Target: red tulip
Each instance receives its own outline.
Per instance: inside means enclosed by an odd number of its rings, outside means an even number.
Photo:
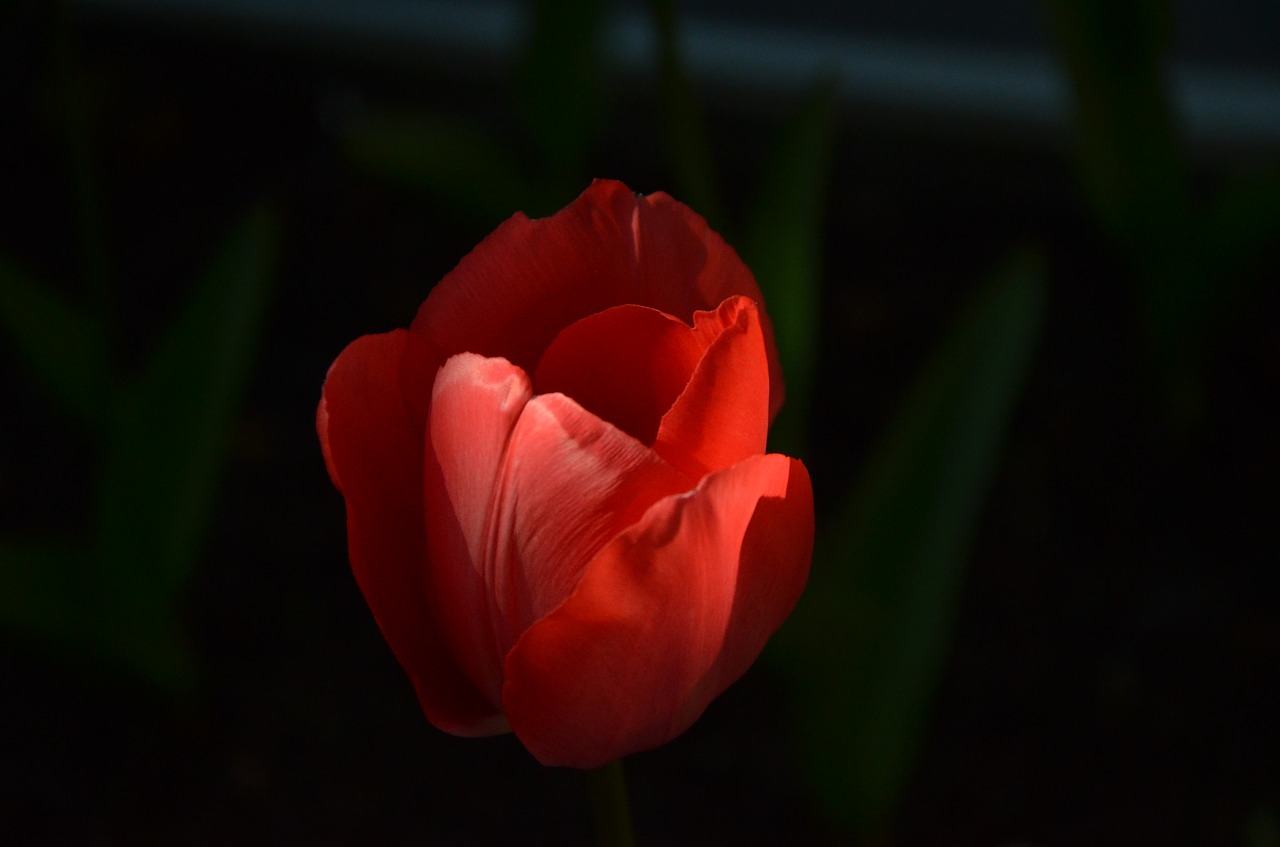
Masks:
[[[640,198],[618,182],[597,181],[567,209],[540,221],[518,214],[499,227],[432,290],[409,329],[358,338],[330,367],[316,422],[329,473],[346,500],[350,558],[355,576],[386,639],[411,679],[428,720],[454,735],[477,736],[511,730],[543,764],[588,768],[666,742],[687,729],[718,694],[745,672],[797,601],[807,577],[813,538],[813,503],[808,473],[799,461],[765,451],[767,427],[783,396],[776,351],[757,285],[737,254],[691,210],[662,193]]]

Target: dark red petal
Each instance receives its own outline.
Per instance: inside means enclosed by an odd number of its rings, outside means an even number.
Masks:
[[[687,385],[693,371],[706,349],[703,337],[679,319],[648,307],[624,304],[581,319],[560,333],[543,355],[534,378],[538,393],[565,393],[595,415],[611,423],[648,445],[654,441],[661,419]]]
[[[807,578],[813,539],[813,501],[807,473],[799,462],[779,455],[757,456],[705,479],[696,491],[659,500],[639,522],[608,545],[589,566],[575,592],[557,609],[527,631],[507,657],[503,700],[512,729],[542,764],[589,768],[666,742],[690,726],[713,698],[745,671],[796,602]]]
[[[756,304],[743,296],[727,299],[716,311],[695,314],[694,332],[711,342],[679,397],[663,417],[654,444],[655,451],[680,470],[696,479],[765,451],[769,418],[770,381],[765,339]]]
[[[761,303],[761,294],[750,272],[735,253],[695,212],[662,193],[639,197],[617,181],[597,180],[570,205],[552,217],[533,221],[520,213],[505,222],[470,253],[432,290],[410,329],[440,360],[463,351],[503,357],[531,373],[558,332],[585,317],[617,305],[632,304],[652,307],[688,322],[696,311],[713,309],[729,296],[741,294]],[[765,325],[771,380],[771,410],[776,411],[782,400],[782,380],[770,329]],[[424,354],[413,359],[430,360],[434,354]]]
[[[423,583],[426,568],[421,470],[422,452],[421,438],[409,422],[399,383],[400,364],[409,333],[402,331],[362,337],[347,347],[329,369],[316,422],[327,467],[346,500],[349,554],[354,575],[386,640],[414,685],[427,718],[438,727],[458,734],[481,735],[503,730],[506,724],[494,702],[480,693],[453,660],[431,614]]]

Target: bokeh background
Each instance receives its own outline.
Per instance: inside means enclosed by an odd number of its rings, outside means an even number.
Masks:
[[[778,328],[790,388],[775,447],[806,458],[818,496],[820,541],[809,592],[759,663],[680,740],[627,760],[637,833],[646,845],[1280,845],[1280,594],[1275,523],[1280,465],[1274,404],[1280,372],[1280,8],[1267,0],[1147,0],[944,3],[445,1],[13,0],[0,7],[0,834],[3,844],[589,844],[592,825],[581,773],[540,768],[514,739],[456,740],[428,726],[348,573],[342,500],[328,483],[313,432],[314,409],[327,365],[352,338],[406,325],[432,284],[510,213],[550,214],[600,175],[671,193],[707,216],[756,270]]]

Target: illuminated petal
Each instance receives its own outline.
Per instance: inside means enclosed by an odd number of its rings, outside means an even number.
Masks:
[[[543,764],[589,768],[668,741],[691,725],[714,697],[744,672],[795,604],[807,578],[813,535],[812,493],[803,465],[784,456],[757,456],[708,478],[696,491],[663,499],[598,555],[569,599],[525,633],[507,658],[503,700],[513,731]]]

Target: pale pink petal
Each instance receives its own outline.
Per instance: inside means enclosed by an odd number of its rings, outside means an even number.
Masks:
[[[537,395],[525,408],[510,442],[503,488],[499,495],[500,533],[494,565],[493,595],[507,627],[504,648],[510,648],[528,626],[559,605],[574,590],[585,568],[602,547],[638,520],[655,501],[687,488],[688,482],[644,444],[589,412],[562,394]]]
[[[462,354],[449,359],[437,378],[431,409],[425,480],[429,548],[435,592],[452,600],[441,612],[455,653],[481,689],[497,698],[505,653],[527,626],[560,603],[573,589],[588,561],[603,545],[636,520],[657,499],[684,488],[686,481],[647,447],[559,393],[532,397],[525,373],[505,360]]]
[[[505,641],[494,612],[491,591],[495,550],[509,542],[509,530],[499,509],[509,446],[514,428],[532,395],[529,379],[521,369],[502,359],[463,353],[448,360],[435,379],[423,467],[429,572],[424,574],[432,593],[442,599],[438,612],[454,654],[474,684],[497,703],[500,696]]]

